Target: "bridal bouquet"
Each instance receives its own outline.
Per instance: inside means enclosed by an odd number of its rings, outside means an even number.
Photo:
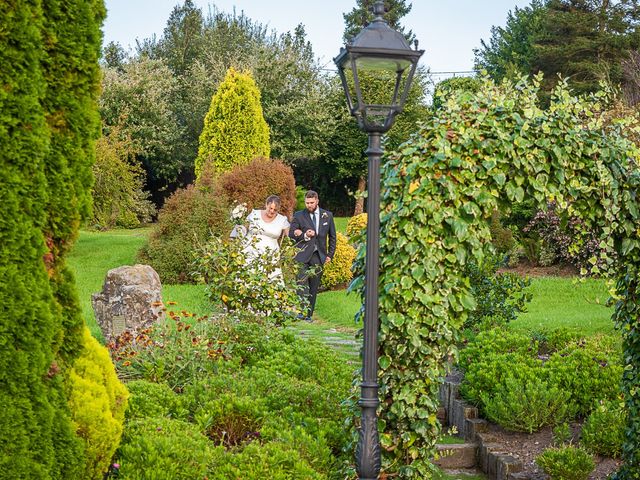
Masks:
[[[240,203],[233,208],[230,213],[230,222],[234,225],[230,235],[231,238],[243,237],[246,233],[246,228],[244,225],[246,214],[248,209],[246,203]]]

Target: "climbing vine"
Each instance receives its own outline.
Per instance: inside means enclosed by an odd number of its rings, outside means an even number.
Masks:
[[[534,198],[542,207],[553,200],[561,211],[581,217],[584,238],[578,233],[573,248],[579,249],[589,232],[595,232],[601,244],[601,258],[591,258],[591,271],[618,280],[611,290],[616,300],[614,319],[623,336],[625,357],[623,389],[630,414],[620,478],[640,478],[640,409],[640,331],[637,295],[640,254],[638,198],[640,149],[625,136],[631,133],[625,120],[605,121],[602,114],[611,96],[606,90],[586,97],[574,97],[565,84],[560,84],[553,93],[550,107],[542,108],[537,100],[541,78],[497,85],[485,79],[477,93],[461,92],[450,96],[409,142],[387,156],[383,169],[380,259],[380,433],[384,455],[383,470],[407,478],[429,478],[434,447],[440,427],[436,418],[439,386],[446,372],[446,361],[457,353],[455,347],[461,327],[476,303],[462,272],[470,259],[480,260],[490,251],[490,216],[503,203],[520,202],[525,198]]]

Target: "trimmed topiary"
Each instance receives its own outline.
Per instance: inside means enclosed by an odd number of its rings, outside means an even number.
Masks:
[[[195,162],[196,177],[199,179],[205,169],[211,168],[215,175],[231,170],[235,165],[246,164],[256,157],[269,157],[270,152],[269,135],[269,128],[264,118],[260,98],[260,92],[251,75],[246,72],[238,72],[230,67],[224,79],[213,96],[210,108],[204,120],[204,125],[199,141],[198,155]]]
[[[296,205],[296,187],[292,168],[281,161],[264,158],[255,158],[248,164],[235,166],[232,170],[222,175],[217,181],[221,191],[234,203],[246,203],[249,210],[263,208],[265,200],[269,195],[278,195],[281,200],[281,206],[280,213],[290,218]]]

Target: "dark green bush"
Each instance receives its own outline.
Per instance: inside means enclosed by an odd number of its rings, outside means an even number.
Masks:
[[[575,406],[569,403],[570,394],[541,380],[536,375],[535,369],[525,372],[520,369],[516,369],[517,374],[511,374],[505,377],[495,388],[492,393],[482,393],[481,398],[483,405],[483,411],[487,418],[509,430],[531,433],[539,430],[543,427],[560,423],[571,418],[575,415]]]
[[[157,271],[163,283],[185,283],[194,282],[191,275],[192,269],[193,255],[200,245],[204,245],[212,233],[223,235],[230,231],[228,202],[213,185],[204,181],[197,186],[191,185],[174,193],[166,202],[159,213],[158,221],[146,244],[137,255],[141,261],[150,265]]]
[[[609,355],[591,346],[578,342],[552,354],[544,366],[549,383],[570,394],[571,402],[575,403],[578,408],[578,414],[586,415],[594,408],[598,401],[618,398],[623,369],[619,357]]]
[[[167,384],[150,382],[145,380],[135,380],[127,383],[127,387],[131,395],[126,414],[128,420],[144,418],[163,418],[167,417],[176,418],[184,418],[186,411],[182,406],[181,397],[170,388]]]
[[[209,466],[215,459],[223,455],[222,447],[216,448],[197,426],[184,421],[157,417],[136,419],[127,423],[122,443],[116,454],[117,462],[120,466],[117,477],[133,480],[144,480],[152,478],[158,480],[185,480],[202,479],[207,476]]]
[[[508,322],[516,319],[518,313],[526,311],[525,305],[531,300],[531,294],[526,292],[526,288],[530,285],[530,280],[511,273],[498,273],[498,269],[501,265],[502,259],[497,256],[487,256],[482,263],[468,262],[465,266],[464,275],[469,279],[471,291],[476,301],[476,309],[470,312],[464,326],[468,328],[476,328],[485,319],[498,322]]]
[[[587,452],[580,448],[573,446],[563,446],[565,447],[551,448],[546,450],[536,458],[536,463],[554,480],[586,480],[591,472],[596,467],[593,459]]]
[[[620,457],[622,453],[622,447],[624,439],[624,430],[627,420],[627,412],[621,400],[601,402],[590,414],[582,428],[580,441],[587,450],[595,454],[616,458]]]

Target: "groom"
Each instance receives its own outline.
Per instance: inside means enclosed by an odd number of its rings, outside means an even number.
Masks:
[[[295,259],[302,264],[298,277],[301,294],[309,299],[309,311],[305,320],[310,322],[315,306],[316,298],[322,275],[322,266],[332,260],[336,249],[336,230],[332,213],[318,207],[319,201],[318,194],[314,191],[310,190],[305,193],[305,203],[306,209],[295,212],[289,230],[289,236],[293,239],[300,250],[296,255]],[[308,271],[313,268],[318,270],[315,275]]]

